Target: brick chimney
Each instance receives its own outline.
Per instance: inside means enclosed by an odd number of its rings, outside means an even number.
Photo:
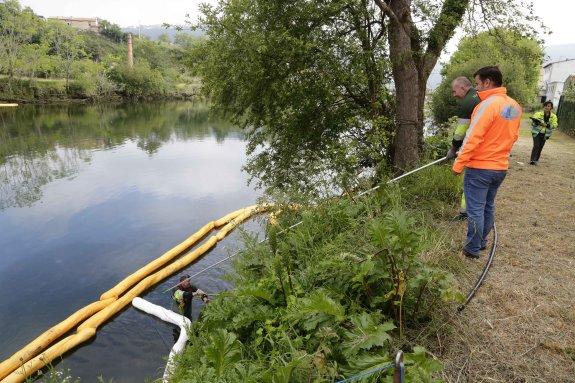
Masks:
[[[128,66],[129,68],[133,68],[133,54],[132,37],[131,33],[128,33],[127,41],[128,47]]]

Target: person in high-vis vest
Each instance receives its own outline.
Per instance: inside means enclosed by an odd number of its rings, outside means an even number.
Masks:
[[[518,138],[521,119],[522,109],[518,103],[507,95],[507,90],[502,85],[503,77],[498,67],[490,66],[479,69],[474,75],[476,86],[481,102],[474,110],[469,128],[461,149],[453,165],[452,169],[455,174],[461,174],[465,168],[464,186],[467,208],[467,239],[463,249],[463,254],[470,258],[479,258],[480,251],[486,248],[488,235],[493,227],[495,212],[495,199],[497,192],[505,177],[509,166],[509,155],[512,147]]]
[[[209,303],[209,298],[207,294],[203,291],[197,288],[191,284],[189,275],[184,275],[180,277],[180,282],[177,287],[172,296],[177,305],[180,312],[186,317],[192,321],[192,299],[199,296],[204,303]]]
[[[531,131],[533,139],[533,146],[530,159],[530,165],[536,165],[538,163],[541,153],[546,141],[550,138],[553,130],[557,128],[558,124],[557,115],[553,111],[553,103],[550,101],[546,101],[543,105],[543,110],[534,113],[530,120],[532,120]]]
[[[480,100],[475,89],[474,89],[470,80],[467,77],[461,76],[452,81],[452,94],[457,100],[457,120],[454,131],[451,147],[446,155],[448,160],[455,158],[460,149],[469,126],[474,108],[480,103]],[[467,218],[466,209],[465,194],[463,192],[461,199],[458,219],[463,219]]]

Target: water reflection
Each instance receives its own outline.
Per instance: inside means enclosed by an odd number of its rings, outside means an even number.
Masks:
[[[98,299],[100,294],[134,271],[184,239],[207,222],[238,208],[254,203],[258,195],[247,184],[247,176],[240,171],[245,161],[245,143],[240,132],[228,123],[209,119],[207,106],[188,103],[167,103],[121,106],[24,106],[14,110],[0,110],[0,287],[0,360],[4,359],[42,332],[80,308]],[[89,346],[81,347],[65,357],[63,365],[84,382],[92,382],[99,375],[122,382],[141,382],[161,375],[167,348],[163,341],[171,339],[171,328],[149,320],[144,314],[129,308],[103,327]],[[192,274],[226,256],[237,246],[237,232],[185,271]],[[194,285],[212,293],[230,286],[221,278],[226,266],[212,269],[197,278]],[[172,308],[172,298],[161,292],[176,282],[176,275],[147,293],[146,298],[157,304]],[[249,228],[256,230],[258,225],[251,222]]]
[[[54,180],[72,176],[78,173],[83,163],[90,163],[94,150],[108,150],[131,141],[136,142],[138,147],[152,158],[166,142],[185,140],[202,140],[207,137],[215,137],[217,143],[222,143],[230,134],[240,138],[240,132],[224,121],[210,120],[207,105],[199,103],[161,103],[156,105],[146,104],[125,105],[120,107],[102,105],[80,106],[76,105],[62,106],[33,106],[27,105],[14,109],[0,110],[0,211],[9,207],[29,206],[41,199],[43,186]]]

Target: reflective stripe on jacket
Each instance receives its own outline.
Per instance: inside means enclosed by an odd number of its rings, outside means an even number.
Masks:
[[[455,150],[459,150],[462,144],[471,120],[470,120],[474,109],[480,102],[480,100],[475,89],[474,88],[470,88],[462,100],[458,100],[457,116],[458,118],[454,128],[452,144]]]
[[[558,123],[557,114],[550,112],[549,120],[550,128],[546,128],[545,122],[543,126],[539,125],[532,121],[531,130],[532,135],[535,136],[540,133],[545,133],[545,137],[548,138],[551,136],[553,129],[557,129]],[[544,122],[544,111],[539,111],[534,113],[532,117]]]
[[[522,110],[518,103],[508,96],[505,86],[477,92],[482,101],[474,110],[469,128],[461,150],[453,165],[454,172],[459,173],[463,171],[464,167],[495,170],[507,170],[510,150],[517,139],[521,120]]]

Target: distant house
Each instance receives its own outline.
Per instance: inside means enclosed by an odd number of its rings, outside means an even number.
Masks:
[[[71,26],[80,30],[87,30],[95,32],[99,32],[99,18],[90,18],[68,17],[49,17],[49,19],[62,21],[66,23]]]
[[[575,74],[575,59],[567,59],[561,61],[551,62],[543,66],[543,71],[540,83],[540,92],[539,94],[541,102],[552,101],[556,107],[563,91],[565,81],[570,75]]]

